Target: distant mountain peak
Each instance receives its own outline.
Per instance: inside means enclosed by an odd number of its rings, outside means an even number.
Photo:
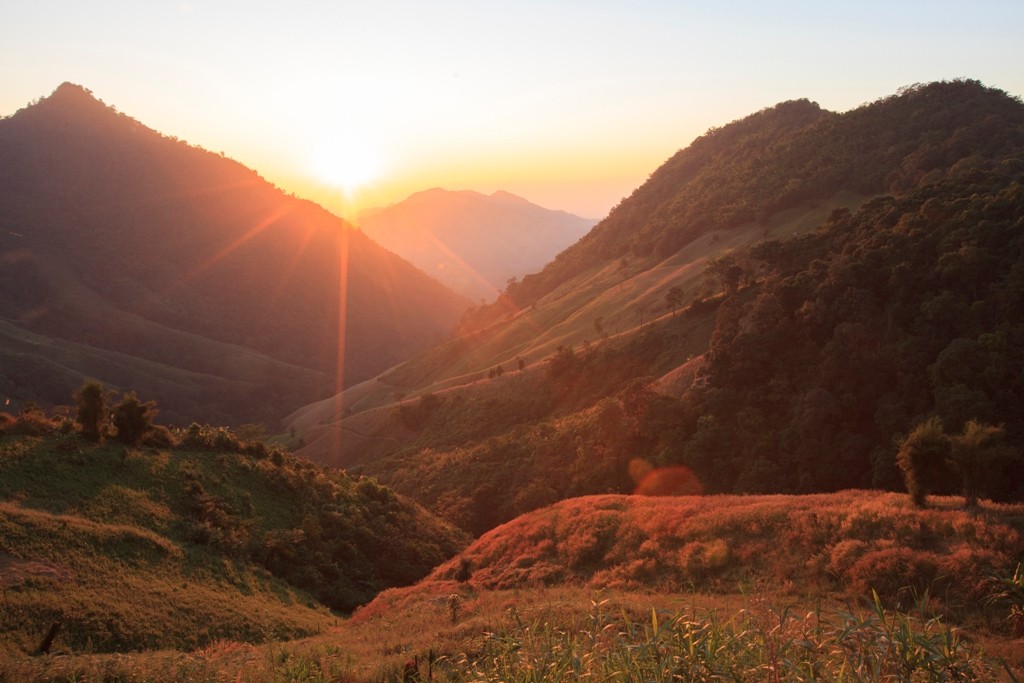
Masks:
[[[360,212],[358,221],[362,229],[375,240],[474,300],[494,298],[509,280],[540,269],[556,254],[586,233],[595,221],[560,211],[546,209],[512,193],[500,190],[488,195],[470,190],[453,191],[435,187],[415,193],[403,201],[385,208]]]
[[[490,198],[510,204],[526,205],[530,205],[533,203],[522,197],[503,190],[497,190],[490,195]]]

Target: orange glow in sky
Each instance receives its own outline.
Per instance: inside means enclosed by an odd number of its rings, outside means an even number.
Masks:
[[[512,192],[544,206],[599,219],[669,157],[707,130],[785,100],[806,97],[833,111],[845,111],[917,82],[969,77],[1017,96],[1024,94],[1023,3],[998,0],[881,2],[698,3],[662,0],[524,0],[514,3],[396,0],[389,3],[239,0],[135,1],[8,3],[0,27],[0,113],[7,116],[66,81],[86,86],[100,99],[153,128],[240,161],[279,186],[351,218],[360,209],[390,204],[428,187]]]

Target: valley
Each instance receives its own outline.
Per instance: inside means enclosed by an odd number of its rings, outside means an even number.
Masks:
[[[0,122],[0,393],[0,598],[4,604],[0,680],[613,680],[1020,680],[1024,605],[1024,252],[1024,103],[978,82],[960,79],[913,86],[841,114],[805,100],[786,101],[714,129],[673,155],[606,217],[534,272],[507,282],[495,297],[474,305],[322,208],[284,193],[237,163],[152,131],[70,84]],[[31,656],[52,623],[60,629],[45,653]]]

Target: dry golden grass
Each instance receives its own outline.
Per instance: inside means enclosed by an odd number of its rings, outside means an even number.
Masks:
[[[484,535],[458,557],[439,567],[417,591],[431,582],[453,580],[463,561],[471,563],[473,586],[483,589],[501,589],[565,583],[589,588],[654,589],[670,592],[693,589],[730,593],[764,586],[798,595],[839,593],[847,597],[865,596],[873,589],[892,605],[907,589],[953,604],[973,603],[988,594],[991,575],[1009,575],[1024,553],[1024,505],[984,503],[976,511],[963,511],[960,498],[935,498],[928,509],[915,509],[905,494],[848,490],[837,494],[756,496],[658,497],[604,495],[573,499],[522,516]]]
[[[618,680],[658,680],[688,672],[681,680],[706,680],[707,672],[731,670],[742,680],[763,680],[774,670],[781,681],[1013,680],[1024,672],[1024,649],[1005,626],[1004,606],[983,602],[987,574],[1021,558],[1024,506],[985,504],[975,514],[959,510],[960,499],[936,498],[932,509],[916,510],[903,495],[853,491],[830,495],[800,496],[656,498],[599,496],[565,502],[520,518],[491,532],[415,587],[386,590],[352,617],[312,638],[254,646],[222,640],[190,652],[0,658],[0,681],[399,681],[407,662],[415,657],[424,678],[433,652],[436,681]],[[893,612],[863,596],[873,579],[890,582]],[[462,557],[472,561],[470,581],[456,581]],[[952,599],[962,589],[971,601]]]
[[[437,582],[425,591],[386,594],[384,599],[323,635],[301,640],[257,646],[221,641],[188,653],[164,651],[126,655],[91,655],[0,659],[0,681],[137,681],[226,682],[329,681],[363,683],[402,680],[407,662],[416,661],[421,680],[450,681],[704,680],[732,671],[731,680],[828,681],[880,681],[1011,680],[994,654],[1012,658],[1018,641],[970,638],[927,613],[903,614],[883,612],[869,604],[850,606],[758,595],[663,594],[592,590],[564,587],[487,591]],[[1020,675],[1023,663],[1019,652],[1005,665]]]

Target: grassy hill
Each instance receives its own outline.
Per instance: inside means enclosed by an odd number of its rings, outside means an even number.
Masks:
[[[182,425],[197,420],[236,425],[248,422],[275,424],[286,412],[376,374],[445,337],[470,303],[317,205],[286,194],[240,164],[151,129],[95,99],[86,89],[66,82],[50,95],[0,121],[0,323],[0,397],[64,405],[68,389],[92,376],[123,391],[134,389],[160,402],[167,419]]]
[[[1019,680],[1024,664],[1004,602],[988,600],[1001,586],[987,572],[1009,577],[1024,548],[1024,507],[985,503],[974,516],[955,509],[952,500],[939,500],[926,512],[909,506],[906,496],[854,491],[831,495],[664,498],[601,496],[560,503],[493,530],[414,587],[387,590],[353,616],[317,636],[264,648],[225,642],[187,653],[161,652],[112,657],[11,658],[0,662],[0,673],[30,682],[63,678],[92,682],[111,676],[166,680],[300,680],[399,681],[415,670],[422,679],[456,681],[609,680],[778,680],[782,681]],[[874,601],[867,592],[876,585],[882,597]]]
[[[227,431],[195,427],[179,434],[176,448],[130,448],[119,444],[95,445],[73,432],[36,436],[0,435],[0,583],[3,587],[4,648],[10,653],[34,649],[52,622],[62,623],[56,646],[62,650],[100,652],[163,648],[193,649],[223,638],[247,643],[284,639],[320,632],[337,618],[329,609],[347,611],[370,599],[384,587],[412,583],[463,546],[465,536],[371,480],[356,480],[254,442],[243,445]]]
[[[576,585],[594,589],[651,589],[667,592],[690,590],[724,593],[765,590],[811,594],[866,596],[874,589],[889,604],[895,604],[901,593],[925,594],[961,609],[974,605],[992,592],[991,577],[1011,575],[1024,554],[1024,505],[988,503],[976,513],[962,511],[959,499],[936,499],[928,509],[915,508],[905,494],[858,491],[802,496],[704,496],[662,497],[605,495],[575,498],[529,513],[490,531],[411,590],[427,589],[431,581],[454,581],[465,562],[471,569],[473,587],[506,590],[533,585]],[[649,475],[667,477],[676,473],[662,470]]]

